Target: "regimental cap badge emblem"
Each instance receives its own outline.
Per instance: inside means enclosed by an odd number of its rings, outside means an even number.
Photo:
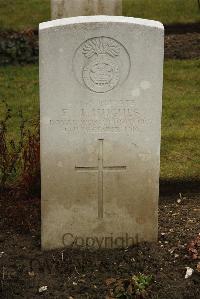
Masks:
[[[115,40],[107,37],[95,37],[84,42],[77,51],[75,55],[74,64],[74,70],[78,80],[82,83],[91,91],[99,93],[104,93],[109,91],[116,87],[120,83],[124,81],[128,75],[130,67],[130,61],[129,56],[127,52],[123,46]],[[81,70],[81,74],[79,74],[80,70],[80,65],[78,68],[78,58],[82,66]]]
[[[120,49],[116,42],[110,39],[105,38],[101,36],[100,38],[96,38],[89,40],[84,44],[83,53],[88,60],[86,64],[83,69],[83,79],[87,87],[92,90],[98,92],[104,92],[108,91],[112,89],[116,86],[119,81],[120,74],[119,67],[118,63],[117,63],[114,58],[120,55]]]

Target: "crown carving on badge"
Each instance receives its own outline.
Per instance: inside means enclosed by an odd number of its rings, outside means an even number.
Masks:
[[[96,38],[88,40],[84,45],[83,49],[83,53],[85,56],[88,59],[95,55],[107,54],[108,55],[112,57],[116,57],[119,56],[120,52],[120,48],[114,40],[108,39],[102,37],[100,38]]]

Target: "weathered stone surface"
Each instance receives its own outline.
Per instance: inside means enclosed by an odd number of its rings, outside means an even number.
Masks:
[[[97,15],[113,15],[115,16],[122,15],[122,0],[51,0],[51,9],[52,19],[56,19],[68,17],[82,16]]]
[[[152,241],[157,239],[157,217],[159,178],[161,114],[162,100],[163,42],[163,27],[161,23],[153,21],[122,17],[113,17],[98,16],[94,17],[82,17],[63,19],[40,24],[40,89],[41,111],[41,155],[42,177],[42,248],[47,249],[60,247],[73,245],[91,245],[95,247],[124,247],[143,240]]]

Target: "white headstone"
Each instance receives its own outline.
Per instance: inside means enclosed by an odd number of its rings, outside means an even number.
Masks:
[[[52,19],[55,19],[67,17],[81,16],[94,15],[116,15],[114,16],[122,15],[122,0],[51,0],[51,9]]]
[[[75,245],[90,245],[96,247],[124,247],[143,240],[150,241],[156,240],[157,236],[160,148],[163,66],[163,24],[154,21],[122,17],[93,16],[63,19],[40,24],[40,90],[41,112],[41,155],[42,177],[42,248],[47,249]]]

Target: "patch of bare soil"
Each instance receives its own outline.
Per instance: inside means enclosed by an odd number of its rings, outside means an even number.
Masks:
[[[181,34],[192,33],[197,32],[195,33],[200,33],[200,22],[195,22],[197,23],[186,23],[182,24],[180,23],[166,24],[164,25],[165,29],[165,33],[168,34]]]
[[[175,34],[165,35],[165,58],[168,59],[191,59],[200,58],[200,33],[187,33],[183,34]]]
[[[159,241],[155,243],[143,243],[127,249],[104,250],[80,249],[74,248],[44,252],[40,250],[40,199],[15,201],[2,194],[0,203],[1,213],[0,223],[1,227],[0,236],[0,298],[57,298],[84,299],[88,298],[97,299],[106,298],[110,292],[110,283],[116,279],[126,279],[131,277],[135,274],[142,273],[153,276],[153,282],[148,289],[148,298],[171,299],[176,299],[200,298],[200,273],[197,266],[200,261],[200,245],[198,241],[198,235],[200,231],[200,194],[184,194],[161,198],[159,206]],[[186,266],[195,270],[189,278],[185,279]],[[39,288],[46,285],[48,289],[39,294]],[[119,298],[137,298],[133,296]]]

